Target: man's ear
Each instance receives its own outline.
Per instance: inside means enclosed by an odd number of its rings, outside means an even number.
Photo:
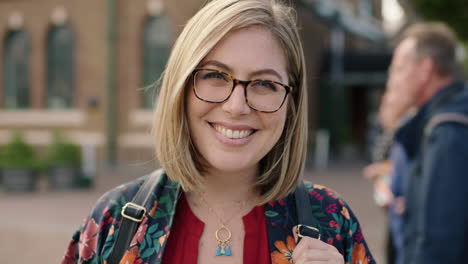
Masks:
[[[435,73],[436,73],[435,65],[432,59],[428,57],[425,57],[421,59],[421,60],[418,64],[418,71],[420,71],[419,78],[420,76],[420,82],[424,84],[426,84],[433,78]]]

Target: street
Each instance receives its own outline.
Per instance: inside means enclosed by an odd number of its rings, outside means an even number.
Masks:
[[[0,191],[0,206],[2,213],[0,220],[0,254],[5,263],[16,264],[33,263],[40,264],[59,263],[72,234],[87,214],[95,202],[105,190],[132,179],[129,175],[140,175],[126,170],[122,172],[99,175],[94,189],[88,190],[53,192],[47,190],[46,182],[42,182],[38,192],[30,194],[13,194]],[[384,233],[386,221],[384,212],[373,203],[372,196],[371,184],[361,177],[361,169],[363,164],[353,165],[338,165],[324,172],[310,171],[306,172],[306,178],[315,183],[325,185],[335,190],[346,200],[360,220],[365,237],[374,256],[378,263],[383,263],[385,237]]]

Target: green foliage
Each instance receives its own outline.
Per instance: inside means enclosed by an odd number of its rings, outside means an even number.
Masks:
[[[0,168],[8,168],[31,169],[35,169],[39,168],[39,163],[37,159],[33,149],[30,145],[26,143],[22,136],[19,132],[15,132],[12,136],[11,140],[4,146],[2,154],[0,156]]]
[[[446,22],[449,25],[458,33],[460,39],[464,40],[468,40],[468,4],[466,0],[410,0],[410,1],[418,12],[427,20],[437,20]]]
[[[81,167],[81,150],[79,145],[69,142],[62,137],[57,133],[55,133],[52,143],[48,150],[47,160],[48,166],[56,166],[77,167]]]

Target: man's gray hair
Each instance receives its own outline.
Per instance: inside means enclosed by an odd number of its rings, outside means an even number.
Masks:
[[[428,57],[432,59],[439,74],[443,76],[456,76],[459,71],[459,63],[457,59],[457,45],[458,41],[455,32],[448,26],[444,23],[440,22],[427,22],[423,23],[416,23],[407,28],[403,33],[401,40],[409,38],[412,38],[416,40],[415,52],[416,58],[418,60],[425,57]]]

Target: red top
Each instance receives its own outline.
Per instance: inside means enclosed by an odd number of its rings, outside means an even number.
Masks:
[[[189,206],[184,194],[182,194],[178,203],[174,220],[164,252],[162,264],[197,264],[199,241],[203,232],[204,224],[201,220],[196,217]],[[243,264],[271,264],[269,249],[265,215],[263,206],[256,206],[249,213],[242,218],[245,230]],[[220,256],[220,258],[229,258],[229,256]],[[213,248],[213,256],[215,253],[215,248]]]

